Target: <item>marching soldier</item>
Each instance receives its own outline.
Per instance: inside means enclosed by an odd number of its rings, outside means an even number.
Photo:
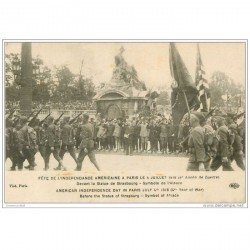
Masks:
[[[77,164],[77,159],[74,148],[75,144],[74,131],[73,126],[69,124],[70,118],[71,117],[65,116],[63,120],[63,124],[61,130],[61,139],[62,143],[61,148],[59,153],[59,157],[63,160],[64,154],[68,151],[73,159]],[[53,168],[56,170],[61,170],[61,165],[60,162],[57,168]]]
[[[237,166],[243,170],[245,170],[245,166],[243,160],[243,148],[242,139],[240,135],[238,133],[238,129],[236,124],[231,124],[229,127],[230,131],[234,134],[234,139],[232,143],[233,151],[233,153],[231,157],[230,156],[231,163],[234,159],[236,162]]]
[[[80,136],[81,142],[79,146],[80,151],[78,156],[77,163],[77,168],[74,170],[79,171],[81,171],[82,167],[82,162],[87,154],[90,160],[94,165],[97,169],[99,172],[100,170],[100,168],[96,160],[95,156],[94,147],[94,143],[92,130],[91,126],[88,122],[89,116],[86,114],[84,114],[83,117],[82,125],[80,127]]]
[[[208,124],[207,123],[206,117],[204,113],[202,112],[195,112],[195,114],[198,118],[199,119],[200,125],[203,129],[204,133],[204,143],[205,151],[204,166],[206,171],[210,171],[210,164],[211,160],[214,156],[217,150],[216,148],[217,146],[217,142],[213,128]]]
[[[44,123],[38,119],[37,120],[35,123],[34,130],[36,131],[37,137],[37,141],[38,149],[43,159],[45,160],[45,151],[46,137],[46,133],[45,133],[47,125],[48,124]]]
[[[80,138],[80,134],[82,119],[80,116],[77,120],[76,124],[74,124],[75,135],[76,145],[76,149],[79,149],[80,142],[81,142]]]
[[[36,134],[35,130],[27,124],[28,121],[26,116],[21,116],[20,119],[20,129],[18,132],[18,144],[20,155],[20,160],[18,165],[18,169],[21,170],[23,169],[23,162],[27,159],[28,162],[30,167],[29,168],[30,170],[34,170],[35,165],[36,167],[35,160],[35,154],[37,153]]]
[[[200,122],[197,116],[193,115],[191,115],[190,120],[190,124],[192,128],[190,134],[188,141],[188,145],[190,154],[190,156],[187,168],[188,171],[205,171],[204,161],[205,159],[204,135],[204,129],[200,126]]]
[[[47,127],[46,131],[46,135],[45,154],[45,166],[44,170],[46,170],[46,172],[49,168],[49,161],[51,153],[52,153],[54,157],[62,167],[63,170],[67,170],[63,164],[62,160],[59,155],[60,147],[60,134],[59,127],[55,124],[54,123],[54,118],[51,116],[49,116],[47,120],[48,127]]]
[[[9,159],[8,158],[13,162],[12,155],[13,155],[12,148],[13,140],[12,142],[13,131],[12,124],[12,120],[7,118],[5,124],[6,125],[5,132],[6,148],[5,156],[5,160]]]
[[[19,138],[18,134],[21,127],[20,127],[19,123],[17,124],[12,124],[12,127],[10,141],[10,149],[11,155],[12,165],[10,169],[11,171],[15,171],[17,166],[20,166],[20,162],[22,161],[22,157],[23,157],[21,150],[19,146]]]
[[[212,171],[216,171],[221,166],[223,167],[223,171],[233,171],[230,160],[230,146],[231,142],[230,141],[230,137],[228,129],[226,125],[225,124],[225,119],[222,117],[218,117],[217,120],[216,124],[218,128],[216,132],[216,136],[218,141],[218,146],[216,155],[213,159],[210,167]]]

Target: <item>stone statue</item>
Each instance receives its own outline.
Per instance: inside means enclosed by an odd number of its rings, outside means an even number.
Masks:
[[[113,75],[111,81],[111,85],[112,87],[121,88],[128,87],[126,88],[132,87],[136,88],[138,90],[146,90],[146,88],[145,84],[138,79],[137,72],[134,66],[130,66],[125,60],[123,56],[125,49],[121,46],[119,54],[115,56],[115,67],[113,71]]]

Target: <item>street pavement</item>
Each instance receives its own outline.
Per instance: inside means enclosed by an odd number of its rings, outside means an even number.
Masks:
[[[156,172],[158,171],[165,172],[185,171],[188,161],[188,157],[184,155],[164,155],[158,154],[154,155],[148,154],[128,156],[121,153],[104,153],[100,152],[95,155],[100,166],[102,171],[106,173],[115,171],[116,172],[139,172],[143,173],[148,172]],[[89,173],[97,172],[87,155],[83,162],[82,172]],[[74,161],[67,152],[64,157],[63,161],[68,171],[72,171],[75,169],[76,165]],[[40,153],[36,153],[36,161],[37,165],[34,171],[43,171],[44,163]],[[58,164],[51,154],[50,161],[50,167],[49,171],[55,171],[54,169]],[[5,165],[5,170],[10,170],[11,162],[8,158]],[[237,171],[243,171],[236,166],[234,161],[231,166]],[[28,165],[27,161],[25,161],[24,166]],[[26,168],[22,171],[28,171]],[[221,171],[221,167],[220,169],[217,171]]]

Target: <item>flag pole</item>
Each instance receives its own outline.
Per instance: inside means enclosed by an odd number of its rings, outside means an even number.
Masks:
[[[187,98],[186,94],[184,90],[182,90],[186,104],[188,112],[189,123],[190,125],[190,110]]]

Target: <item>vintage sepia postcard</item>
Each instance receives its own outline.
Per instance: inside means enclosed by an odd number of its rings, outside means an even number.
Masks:
[[[3,85],[5,112],[3,112],[4,128],[3,197],[3,207],[67,207],[101,206],[186,207],[247,207],[247,178],[246,174],[247,160],[246,118],[247,96],[247,40],[123,40],[49,40],[45,41],[33,40],[4,40]]]

